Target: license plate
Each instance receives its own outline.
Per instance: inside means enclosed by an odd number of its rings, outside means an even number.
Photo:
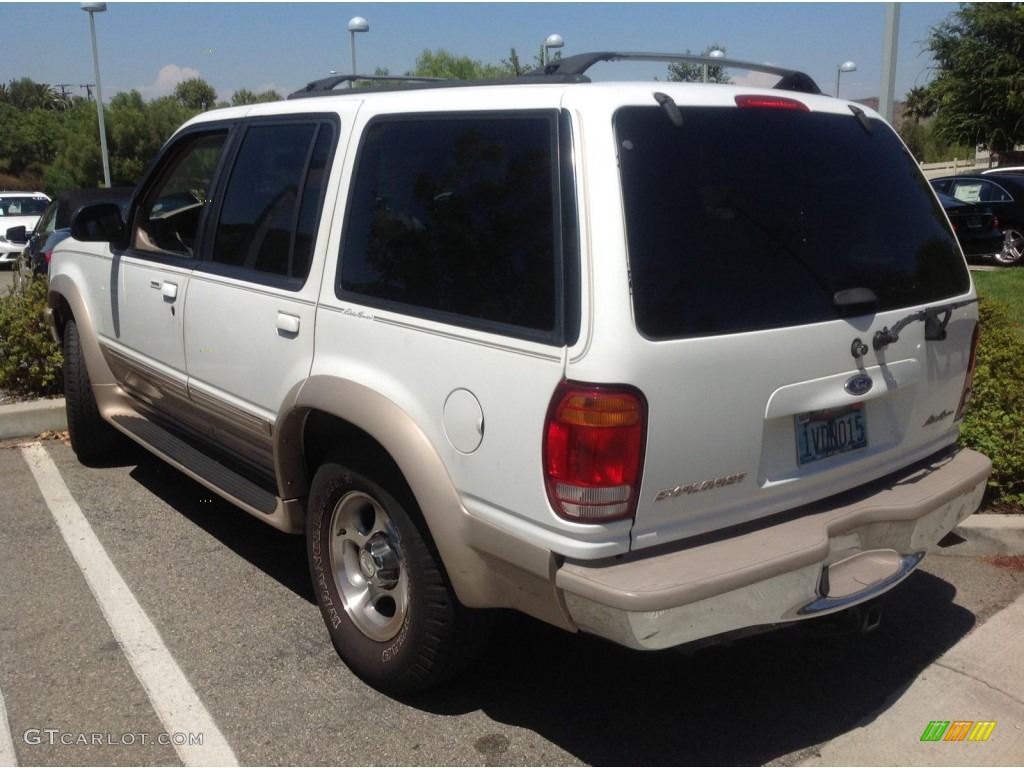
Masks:
[[[846,406],[800,414],[795,417],[798,462],[801,467],[823,459],[861,449],[867,447],[866,417],[863,403],[857,403]]]

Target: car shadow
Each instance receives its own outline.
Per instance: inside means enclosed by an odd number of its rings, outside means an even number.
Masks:
[[[132,458],[136,465],[128,474],[137,482],[179,512],[187,519],[263,572],[309,603],[316,603],[309,574],[304,537],[283,533],[241,510],[155,456],[141,450]]]
[[[897,700],[919,673],[963,637],[975,625],[975,615],[953,603],[955,587],[925,572],[917,572],[885,599],[881,626],[865,635],[823,636],[800,627],[754,636],[727,646],[706,648],[688,656],[677,651],[636,652],[585,635],[571,635],[518,615],[503,615],[490,648],[477,666],[447,686],[406,702],[443,716],[480,710],[497,722],[534,731],[590,765],[761,765],[798,750],[826,742],[863,724]]]
[[[500,612],[491,642],[478,662],[454,681],[404,700],[404,704],[436,715],[455,716],[481,711],[496,723],[531,730],[588,765],[762,765],[783,756],[830,740],[866,722],[897,700],[918,674],[966,635],[977,621],[973,613],[953,603],[957,590],[948,582],[919,570],[885,597],[881,626],[866,634],[828,636],[797,626],[686,654],[677,651],[635,652],[584,634],[571,634],[513,612]],[[281,533],[215,496],[160,460],[144,454],[130,476],[228,548],[308,602],[316,602],[308,574],[304,538]],[[483,761],[501,763],[502,756],[486,754],[491,744],[501,751],[508,742],[507,734],[495,733],[477,740]]]

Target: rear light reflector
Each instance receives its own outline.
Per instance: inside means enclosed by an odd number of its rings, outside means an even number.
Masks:
[[[758,95],[739,95],[734,98],[737,106],[741,108],[779,109],[809,112],[809,107],[799,100],[785,97]]]
[[[971,344],[971,349],[965,381],[958,409],[954,421],[958,422],[962,420],[973,393],[973,380],[977,363],[977,349],[980,337],[980,323],[977,323],[974,329]]]
[[[632,517],[635,511],[643,458],[646,423],[646,402],[639,392],[630,388],[578,384],[565,382],[555,391],[545,427],[544,468],[547,492],[554,511],[563,518],[579,522],[602,522]]]

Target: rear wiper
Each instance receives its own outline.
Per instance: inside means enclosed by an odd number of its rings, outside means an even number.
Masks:
[[[867,134],[872,135],[874,130],[864,111],[852,105],[847,105],[863,129]]]
[[[661,105],[669,119],[675,127],[682,127],[683,123],[683,119],[680,111],[676,103],[671,97],[664,93],[656,91],[653,95],[658,104]]]
[[[878,351],[899,340],[899,334],[908,325],[917,321],[924,321],[926,326],[925,331],[925,339],[931,341],[941,341],[946,339],[946,329],[954,310],[976,303],[978,298],[929,308],[912,314],[896,323],[891,329],[886,327],[874,334],[873,341],[874,350]]]

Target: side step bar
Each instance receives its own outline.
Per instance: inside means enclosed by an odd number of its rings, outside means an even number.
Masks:
[[[304,530],[304,510],[300,500],[283,500],[261,486],[230,468],[158,424],[142,416],[117,414],[110,418],[114,426],[147,449],[187,475],[240,508],[284,532],[299,533]]]

